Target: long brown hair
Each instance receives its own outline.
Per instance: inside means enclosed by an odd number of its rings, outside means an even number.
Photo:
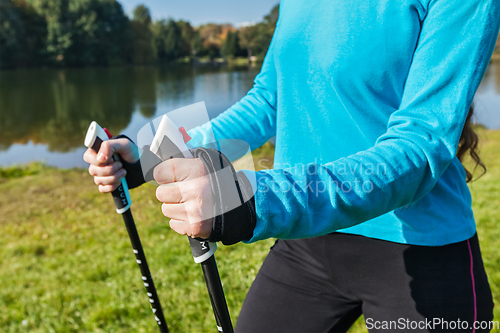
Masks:
[[[482,174],[478,178],[482,176],[486,171],[486,166],[482,161],[479,156],[479,149],[478,145],[479,141],[479,138],[477,134],[474,130],[472,124],[472,117],[474,112],[474,108],[475,107],[471,106],[460,138],[456,155],[463,165],[463,161],[467,155],[475,162],[472,172],[468,170],[464,165],[464,167],[466,174],[466,181],[470,183],[473,179],[473,174],[478,166],[483,170]]]

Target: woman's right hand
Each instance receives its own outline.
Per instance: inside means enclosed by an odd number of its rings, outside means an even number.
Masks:
[[[94,176],[94,181],[101,193],[108,193],[113,191],[120,185],[121,181],[126,175],[126,171],[123,167],[121,161],[113,161],[112,156],[116,154],[120,155],[123,160],[130,163],[135,163],[140,158],[138,147],[132,142],[125,138],[106,140],[102,143],[98,153],[95,152],[90,148],[85,152],[83,157],[84,161],[90,164],[89,169],[90,175]]]

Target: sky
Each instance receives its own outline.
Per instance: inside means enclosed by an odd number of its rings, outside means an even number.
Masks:
[[[122,5],[126,13],[130,15],[135,7],[140,4],[146,5],[149,9],[154,20],[166,18],[181,19],[189,21],[193,26],[197,26],[207,23],[230,23],[237,26],[243,23],[253,22],[256,23],[262,21],[264,16],[268,14],[275,5],[279,3],[279,0],[181,0],[118,0]]]

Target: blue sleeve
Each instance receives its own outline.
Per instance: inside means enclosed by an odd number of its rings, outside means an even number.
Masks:
[[[499,29],[500,5],[496,0],[474,0],[464,1],[430,0],[426,18],[422,22],[420,35],[407,78],[400,106],[389,118],[387,130],[370,149],[321,165],[311,164],[290,169],[276,169],[257,172],[256,207],[258,219],[253,238],[249,242],[274,237],[286,239],[310,237],[325,234],[361,223],[411,203],[421,198],[432,189],[444,171],[455,157],[459,139],[472,100],[488,64]],[[253,122],[243,128],[258,131],[259,142],[269,135],[271,126],[266,111],[266,118],[259,114],[256,119],[269,121],[262,126],[267,130],[259,132],[260,127]],[[366,172],[362,167],[368,164],[385,166],[384,172]],[[245,102],[236,109],[250,114]],[[356,184],[361,185],[343,189],[344,184]],[[264,98],[254,98],[264,105]]]
[[[235,139],[247,142],[252,150],[259,148],[271,138],[276,135],[277,84],[277,79],[274,58],[274,38],[273,38],[263,63],[260,73],[256,76],[253,86],[244,97],[230,108],[209,122],[188,132],[192,138],[191,145],[195,147],[205,145],[210,143],[214,136],[217,141],[224,139]],[[232,161],[240,157],[236,155],[227,157]],[[242,155],[247,151],[241,151]],[[279,21],[276,29],[278,29]]]

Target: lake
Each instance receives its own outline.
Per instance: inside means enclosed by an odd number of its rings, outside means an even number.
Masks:
[[[93,119],[113,133],[124,133],[134,139],[139,129],[152,119],[167,112],[197,102],[204,101],[210,117],[214,117],[239,100],[252,86],[254,77],[259,71],[259,67],[200,66],[185,65],[169,66],[149,66],[79,69],[35,69],[0,71],[0,166],[6,166],[34,161],[43,161],[49,165],[65,168],[87,166],[82,157],[84,152],[83,139],[89,124]],[[475,97],[476,113],[475,121],[493,129],[500,129],[500,62],[492,62]]]

